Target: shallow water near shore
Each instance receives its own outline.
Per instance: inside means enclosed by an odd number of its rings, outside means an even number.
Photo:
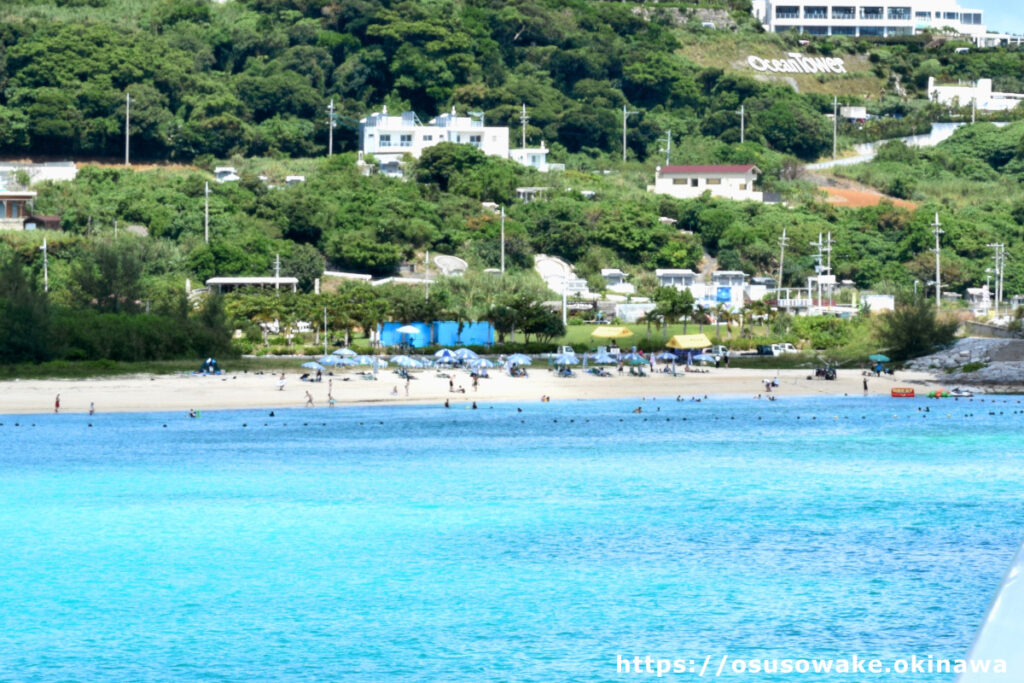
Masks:
[[[969,400],[834,398],[588,401],[481,405],[479,410],[385,406],[304,410],[211,411],[192,421],[180,413],[0,416],[0,534],[5,557],[0,579],[0,680],[633,680],[616,672],[616,655],[697,659],[706,657],[963,657],[1024,531],[1024,405],[1014,396]],[[949,681],[950,674],[923,674],[914,681]],[[808,680],[853,680],[848,676],[802,676]],[[775,681],[792,677],[761,675],[748,680]]]

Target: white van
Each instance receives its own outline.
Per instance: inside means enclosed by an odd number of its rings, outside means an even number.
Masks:
[[[780,344],[773,344],[771,345],[774,356],[778,356],[791,353],[799,353],[799,350],[790,343],[782,343]]]

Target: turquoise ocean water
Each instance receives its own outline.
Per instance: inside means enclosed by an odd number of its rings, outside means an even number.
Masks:
[[[601,401],[483,405],[476,411],[435,407],[369,407],[308,410],[208,412],[195,421],[178,414],[0,416],[0,681],[277,680],[569,681],[653,679],[616,672],[616,655],[698,659],[706,657],[963,656],[1024,531],[1024,407],[1015,396],[983,401],[855,399]],[[946,681],[952,676],[935,674],[870,680]],[[862,680],[858,677],[801,676],[799,680]],[[779,676],[746,676],[747,681],[795,680]]]

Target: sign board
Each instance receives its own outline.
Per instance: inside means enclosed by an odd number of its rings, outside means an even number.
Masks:
[[[716,300],[719,302],[727,303],[731,301],[731,287],[717,287]]]
[[[795,52],[787,53],[789,59],[765,59],[755,55],[748,56],[747,61],[752,68],[760,72],[789,73],[802,74],[831,73],[838,74],[847,73],[843,58],[821,57],[808,57]]]

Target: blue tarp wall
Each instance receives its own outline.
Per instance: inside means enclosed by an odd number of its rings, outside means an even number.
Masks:
[[[411,323],[421,332],[415,335],[399,334],[396,330],[404,324],[396,322],[385,323],[379,328],[381,344],[391,346],[407,343],[418,349],[432,344],[443,346],[485,346],[494,344],[494,326],[486,322],[464,323],[461,336],[458,332],[458,323],[454,321],[439,321],[431,324],[423,323]]]

